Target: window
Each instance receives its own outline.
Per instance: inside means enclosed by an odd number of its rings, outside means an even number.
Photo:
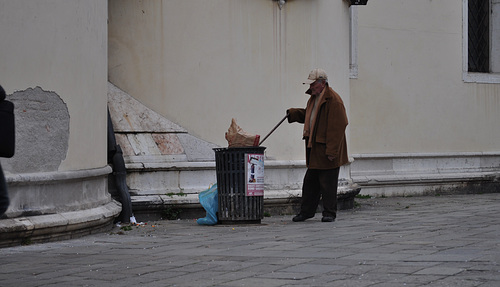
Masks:
[[[500,28],[498,24],[500,23],[500,0],[463,0],[463,52],[464,56],[463,61],[464,81],[469,82],[494,83],[500,83]]]
[[[490,51],[490,41],[489,0],[469,0],[468,3],[468,72],[478,72],[489,73]]]

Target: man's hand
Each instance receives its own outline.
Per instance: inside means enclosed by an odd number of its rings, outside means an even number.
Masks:
[[[332,156],[328,156],[328,158],[331,162],[332,161],[336,158]]]

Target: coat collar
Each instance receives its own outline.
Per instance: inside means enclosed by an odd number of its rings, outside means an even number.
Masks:
[[[333,92],[331,88],[330,88],[328,84],[325,87],[324,94],[320,102],[318,103],[318,107],[319,107],[325,103],[333,98]],[[309,100],[310,101],[314,100],[313,99],[313,96],[311,96]],[[320,96],[319,94],[318,96]]]

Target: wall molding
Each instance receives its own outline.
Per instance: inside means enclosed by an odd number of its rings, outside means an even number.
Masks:
[[[6,217],[13,218],[24,216],[36,216],[83,210],[94,208],[105,205],[111,202],[112,200],[107,188],[108,182],[107,177],[113,171],[109,165],[104,167],[84,170],[66,171],[14,174],[6,173],[6,178],[10,200],[10,206],[6,213]]]
[[[420,195],[438,193],[497,192],[500,187],[500,152],[460,152],[458,153],[424,153],[358,154],[352,156],[356,159],[351,166],[351,176],[354,182],[362,187],[362,193],[377,196],[397,196]]]

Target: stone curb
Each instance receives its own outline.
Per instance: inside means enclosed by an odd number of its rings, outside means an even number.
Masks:
[[[114,219],[118,216],[121,211],[121,204],[115,200],[103,206],[85,210],[68,212],[57,214],[52,214],[28,217],[22,217],[10,219],[4,219],[0,220],[0,247],[19,245],[24,243],[43,242],[75,238],[85,235],[103,231],[107,229],[111,229]]]

